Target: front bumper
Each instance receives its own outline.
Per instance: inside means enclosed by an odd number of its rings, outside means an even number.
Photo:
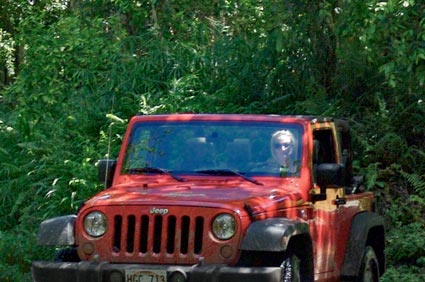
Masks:
[[[115,264],[103,263],[81,262],[77,263],[36,261],[32,265],[33,282],[126,282],[130,281],[125,279],[125,271],[133,269],[142,270],[165,270],[167,273],[167,282],[172,282],[176,281],[181,282],[235,282],[239,281],[248,282],[281,282],[281,269],[278,267],[232,267],[220,265],[178,266],[153,265],[131,264]]]

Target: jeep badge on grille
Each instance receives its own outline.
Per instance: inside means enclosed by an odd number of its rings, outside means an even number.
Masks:
[[[150,214],[157,214],[164,215],[168,214],[169,210],[165,208],[160,208],[152,207],[150,211]]]

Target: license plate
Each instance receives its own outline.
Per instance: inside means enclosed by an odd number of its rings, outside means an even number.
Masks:
[[[125,275],[125,281],[128,282],[167,282],[167,272],[163,270],[142,270],[132,269],[130,270],[126,270]]]

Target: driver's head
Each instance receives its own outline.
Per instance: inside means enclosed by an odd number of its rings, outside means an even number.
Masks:
[[[292,155],[294,149],[295,141],[293,134],[288,130],[283,130],[275,132],[272,136],[271,141],[271,151],[274,158],[282,165],[286,164],[287,162],[288,157]]]

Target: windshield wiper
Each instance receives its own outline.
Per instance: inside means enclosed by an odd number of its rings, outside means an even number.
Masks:
[[[223,176],[238,176],[242,178],[247,181],[248,181],[257,185],[263,185],[262,183],[239,172],[233,170],[227,169],[209,169],[207,170],[196,170],[197,173],[212,175]]]
[[[170,171],[162,168],[156,167],[142,167],[138,168],[130,168],[125,171],[130,174],[135,174],[152,173],[163,174],[171,176],[174,179],[180,182],[184,182],[185,180],[182,178],[176,175],[175,175]]]

